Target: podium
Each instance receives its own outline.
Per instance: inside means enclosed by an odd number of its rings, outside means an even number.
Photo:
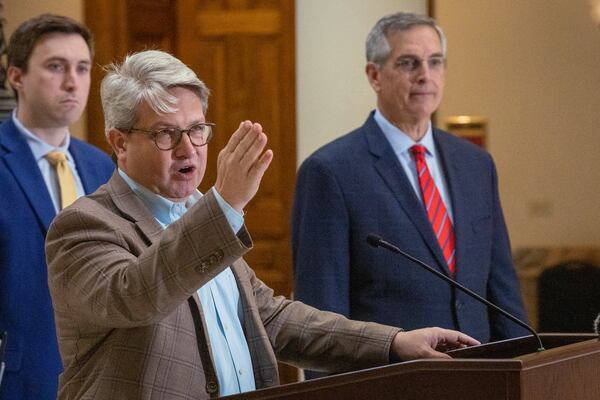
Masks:
[[[597,334],[540,334],[545,350],[539,353],[537,340],[531,336],[496,342],[448,352],[453,358],[449,360],[445,359],[418,360],[364,370],[249,392],[224,398],[240,400],[258,399],[311,400],[343,400],[374,399],[424,400],[594,400],[600,399],[600,341]]]

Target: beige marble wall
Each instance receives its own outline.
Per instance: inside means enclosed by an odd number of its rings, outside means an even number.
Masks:
[[[366,62],[365,55],[365,43],[367,34],[378,19],[387,14],[400,11],[427,13],[427,0],[296,0],[296,18],[297,68],[296,72],[297,94],[297,161],[298,165],[317,148],[363,124],[369,112],[375,107],[376,101],[375,94],[369,85],[364,70]]]
[[[501,196],[513,247],[548,246],[600,246],[600,111],[600,29],[592,20],[590,0],[553,1],[539,0],[463,0],[443,1],[436,1],[437,19],[445,30],[449,40],[447,84],[445,96],[438,114],[440,123],[450,115],[480,115],[488,118],[488,148],[497,162]]]

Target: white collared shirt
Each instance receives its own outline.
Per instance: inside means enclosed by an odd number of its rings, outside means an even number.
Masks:
[[[23,125],[16,116],[16,108],[12,114],[12,119],[18,130],[22,134],[31,150],[39,168],[53,203],[55,211],[58,212],[61,208],[60,188],[55,168],[51,166],[45,156],[52,151],[60,151],[66,154],[67,161],[75,180],[77,198],[86,195],[72,155],[68,149],[70,142],[70,135],[67,130],[65,142],[60,147],[55,147],[45,142]]]

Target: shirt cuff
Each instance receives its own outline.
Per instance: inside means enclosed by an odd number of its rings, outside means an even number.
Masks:
[[[213,186],[211,189],[213,192],[218,203],[225,215],[229,224],[234,232],[236,233],[240,230],[244,223],[243,215],[238,212],[225,201],[216,189]]]

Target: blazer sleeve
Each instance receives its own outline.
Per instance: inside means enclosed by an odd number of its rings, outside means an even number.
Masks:
[[[488,282],[488,299],[523,321],[527,322],[527,317],[524,308],[520,288],[513,261],[509,238],[499,198],[497,172],[492,161],[493,209],[493,216],[492,227],[494,234],[492,240],[491,269],[491,275]],[[527,335],[530,333],[512,321],[490,309],[490,332],[492,341]]]
[[[140,230],[139,226],[108,207],[99,205],[95,198],[83,198],[59,214],[51,226],[47,236],[46,250],[49,273],[49,285],[57,313],[74,313],[91,324],[111,328],[125,328],[146,325],[156,322],[168,315],[200,287],[219,273],[248,250],[248,246],[233,233],[214,196],[210,192],[201,199],[179,220],[160,233],[153,244]]]
[[[299,301],[291,301],[281,296],[273,297],[273,290],[262,282],[248,266],[245,271],[251,284],[260,320],[266,331],[270,342],[279,361],[318,371],[341,372],[383,365],[390,363],[390,348],[393,338],[402,329],[369,322],[352,321],[339,314],[318,310]]]
[[[294,274],[294,295],[296,299],[320,309],[335,312],[350,317],[349,288],[350,267],[349,230],[349,217],[341,185],[331,168],[317,156],[313,155],[304,162],[298,171],[292,218],[292,239]]]

